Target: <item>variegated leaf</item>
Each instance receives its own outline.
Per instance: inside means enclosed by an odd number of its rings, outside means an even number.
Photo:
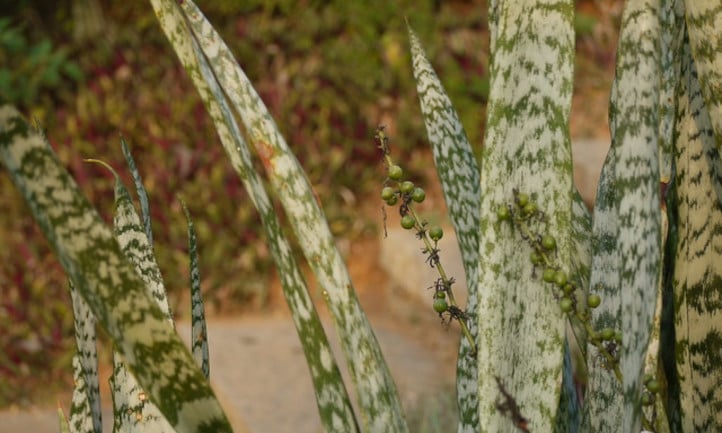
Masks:
[[[179,25],[184,24],[184,19],[174,2],[153,1],[153,5],[161,25],[198,90],[213,120],[223,146],[234,168],[238,173],[259,213],[268,238],[270,249],[278,268],[284,295],[291,311],[310,371],[316,394],[317,403],[322,423],[327,431],[358,431],[358,425],[337,365],[303,277],[294,258],[289,244],[282,232],[279,220],[262,184],[260,177],[253,167],[250,152],[221,89],[204,57],[186,29]]]
[[[144,283],[122,252],[115,238],[82,194],[40,133],[31,129],[14,108],[4,105],[0,110],[0,156],[10,176],[23,195],[36,220],[53,248],[58,258],[100,324],[110,337],[129,368],[177,432],[231,431],[230,425],[205,378],[195,365],[192,357],[168,321],[166,315],[148,293]]]
[[[330,309],[354,381],[365,427],[372,431],[405,432],[407,428],[396,388],[372,330],[358,302],[344,262],[337,249],[326,220],[316,200],[306,175],[278,130],[270,114],[224,42],[192,1],[187,0],[180,5],[215,76],[237,112],[259,155],[274,189],[277,193],[308,262],[324,291],[324,297]]]
[[[534,271],[528,257],[531,250],[517,232],[497,221],[496,209],[512,201],[514,188],[529,194],[545,212],[549,233],[557,239],[559,260],[564,271],[571,275],[572,234],[571,229],[573,191],[568,119],[571,101],[574,55],[573,1],[495,1],[490,6],[490,32],[492,36],[491,89],[487,117],[487,130],[481,165],[481,182],[485,192],[481,195],[480,220],[480,274],[479,307],[476,312],[479,329],[479,360],[480,431],[511,432],[516,430],[513,420],[496,408],[499,391],[494,376],[500,377],[526,419],[530,431],[552,431],[567,415],[566,408],[559,408],[564,347],[565,320],[549,286],[532,277]]]
[[[92,388],[85,379],[90,376],[83,366],[83,362],[80,355],[75,355],[72,359],[74,383],[74,388],[70,411],[70,420],[65,419],[61,409],[61,425],[65,425],[70,433],[98,433],[102,432],[102,425],[95,425],[96,420],[94,410],[90,407],[94,403],[89,397],[92,393]],[[97,385],[97,366],[95,376]],[[95,342],[93,339],[93,346]]]
[[[674,273],[676,317],[675,322],[677,366],[681,403],[681,419],[683,432],[722,431],[722,267],[722,163],[711,117],[715,110],[708,110],[700,76],[697,72],[697,58],[692,56],[695,48],[686,39],[682,52],[682,66],[678,105],[676,153],[676,180],[678,209],[678,243]]]
[[[452,223],[456,232],[465,272],[468,291],[466,311],[475,311],[477,302],[478,262],[478,213],[480,198],[480,180],[479,167],[458,116],[441,83],[426,56],[417,36],[409,26],[409,34],[414,75],[416,80],[420,103],[436,166]],[[459,404],[459,432],[474,431],[478,428],[477,368],[475,359],[470,354],[471,346],[466,338],[461,338],[457,367],[457,397]],[[474,339],[477,335],[475,321],[469,321],[469,330]]]
[[[638,432],[642,425],[641,397],[644,367],[659,287],[661,262],[661,237],[659,184],[660,180],[658,139],[659,127],[660,51],[659,0],[638,0],[628,2],[623,13],[615,80],[616,87],[611,99],[618,117],[613,123],[612,142],[617,160],[615,170],[618,206],[618,245],[621,300],[621,320],[623,336],[620,364],[623,381],[624,407],[622,426],[623,432]]]
[[[722,152],[722,30],[722,4],[717,0],[686,0],[685,5],[687,30],[689,34],[689,40],[701,90],[709,116],[710,122],[715,139],[717,152]]]
[[[143,225],[148,242],[152,247],[153,241],[151,222],[151,218],[147,193],[143,184],[142,178],[138,170],[129,148],[124,138],[121,136],[121,148],[136,189],[138,195],[141,211],[141,216],[143,221]]]
[[[193,355],[207,379],[210,377],[210,373],[209,350],[207,336],[207,329],[205,317],[205,312],[201,290],[197,246],[197,240],[194,225],[185,202],[181,200],[181,203],[187,222],[189,257],[191,301],[191,321],[192,326],[191,333],[192,351]]]
[[[89,411],[88,415],[91,419],[91,430],[100,433],[102,429],[102,417],[98,370],[98,360],[96,342],[96,320],[84,299],[79,295],[72,282],[69,279],[69,285],[73,310],[75,334],[77,350],[76,356],[80,371],[84,375],[81,381],[75,380],[75,387],[72,407],[76,407],[76,398],[87,400]],[[79,422],[77,416],[86,417],[84,405],[78,406],[83,412],[77,415],[71,407],[71,422],[75,427]],[[78,389],[82,384],[83,390]]]

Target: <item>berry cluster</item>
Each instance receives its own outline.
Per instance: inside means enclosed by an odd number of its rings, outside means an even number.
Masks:
[[[594,309],[600,306],[602,299],[597,293],[585,294],[585,290],[578,290],[578,282],[582,280],[576,275],[569,275],[558,261],[556,239],[550,234],[539,228],[547,225],[546,216],[528,194],[513,189],[513,202],[500,205],[497,209],[497,219],[501,222],[509,222],[518,230],[522,237],[532,248],[529,258],[535,269],[533,276],[536,276],[536,268],[542,268],[541,279],[552,286],[553,295],[558,301],[561,312],[571,321],[582,326],[585,330],[589,341],[597,349],[603,368],[613,371],[617,379],[622,383],[622,376],[619,366],[620,349],[622,341],[622,332],[609,327],[594,329],[591,323],[591,314]],[[659,382],[650,374],[645,377],[645,389],[642,399],[643,406],[654,404],[656,394],[660,388]],[[648,421],[644,419],[645,425],[652,425]]]
[[[381,197],[385,204],[391,207],[399,205],[400,223],[403,228],[409,230],[415,230],[417,238],[424,242],[423,254],[427,255],[426,262],[439,273],[439,277],[430,288],[434,290],[433,299],[433,308],[445,324],[457,320],[472,349],[469,353],[473,356],[476,352],[475,343],[466,323],[469,318],[468,314],[457,305],[451,287],[455,280],[447,276],[441,263],[438,246],[438,242],[443,236],[443,229],[438,226],[429,227],[427,222],[421,219],[414,209],[414,205],[421,203],[426,199],[426,192],[409,180],[404,180],[404,173],[402,168],[394,163],[390,156],[389,147],[389,139],[384,130],[384,126],[379,126],[376,131],[375,139],[384,156],[384,161],[387,168],[387,178],[381,193]]]

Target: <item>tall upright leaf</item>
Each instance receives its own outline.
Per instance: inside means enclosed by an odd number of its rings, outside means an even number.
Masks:
[[[477,304],[479,253],[478,238],[480,195],[480,180],[479,167],[458,116],[441,83],[426,56],[417,36],[409,27],[413,69],[423,115],[437,170],[452,223],[456,232],[465,272],[468,291],[466,311],[475,311]],[[459,404],[459,432],[475,431],[478,426],[477,368],[475,359],[470,352],[471,347],[467,339],[461,338],[457,367],[457,396]],[[469,321],[469,331],[475,339],[477,334],[475,321]]]
[[[14,107],[3,105],[0,109],[0,157],[9,175],[24,197],[35,218],[67,273],[124,360],[152,401],[156,403],[165,417],[177,432],[194,432],[205,431],[230,432],[231,427],[205,378],[195,365],[191,355],[168,321],[166,315],[148,293],[144,283],[121,250],[111,230],[107,228],[64,168],[40,133],[30,129]]]
[[[364,426],[371,431],[405,432],[407,428],[397,392],[372,330],[358,302],[344,262],[337,249],[326,220],[316,200],[309,182],[295,157],[286,144],[270,114],[226,45],[193,2],[188,0],[179,4],[218,82],[234,107],[262,161],[273,188],[277,193],[308,262],[324,291],[324,297],[332,314],[356,388]]]
[[[715,110],[708,108],[709,101],[706,97],[692,42],[692,31],[690,27],[689,39],[685,39],[682,52],[682,67],[677,110],[678,135],[675,148],[678,236],[674,273],[676,317],[675,322],[677,365],[680,395],[682,428],[684,432],[705,432],[722,430],[722,270],[722,165],[719,142],[715,133],[712,116]],[[715,94],[719,97],[720,88],[716,87]],[[719,45],[716,49],[719,57]]]
[[[496,209],[512,200],[514,188],[527,193],[543,207],[548,223],[548,232],[557,239],[559,261],[567,274],[572,274],[571,214],[573,197],[571,158],[568,124],[572,89],[574,53],[573,6],[571,1],[498,1],[490,3],[491,63],[491,86],[487,117],[487,129],[481,164],[481,181],[484,186],[480,209],[480,249],[479,304],[476,314],[480,339],[478,360],[481,432],[515,431],[515,422],[495,406],[500,391],[494,376],[499,377],[517,404],[531,431],[551,431],[558,422],[565,326],[565,321],[549,287],[536,278],[528,257],[531,250],[516,232],[496,221]]]
[[[238,173],[259,213],[266,232],[271,253],[277,265],[285,298],[289,306],[306,357],[314,387],[321,421],[327,431],[358,431],[358,426],[338,367],[333,357],[326,335],[308,291],[305,281],[292,254],[291,248],[283,233],[275,210],[252,163],[250,152],[237,124],[226,99],[206,60],[185,25],[185,21],[175,2],[154,1],[153,6],[162,27],[199,92],[213,120],[223,146],[234,168]]]

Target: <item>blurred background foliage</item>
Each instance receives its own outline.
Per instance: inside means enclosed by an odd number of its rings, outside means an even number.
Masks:
[[[187,285],[186,226],[176,195],[186,199],[198,233],[205,302],[217,313],[262,307],[266,301],[272,265],[255,212],[220,146],[212,125],[192,85],[158,27],[150,6],[140,2],[101,2],[97,0],[0,0],[0,102],[12,102],[45,129],[52,145],[90,199],[109,222],[113,208],[112,179],[101,167],[83,162],[83,158],[100,158],[116,167],[130,185],[120,149],[120,134],[128,140],[149,194],[157,256],[178,316],[187,316]],[[377,195],[383,175],[379,155],[371,137],[375,126],[384,124],[393,138],[394,154],[420,183],[431,173],[423,126],[410,65],[405,18],[414,26],[457,109],[472,143],[481,143],[488,90],[488,42],[485,0],[455,1],[408,0],[363,2],[270,0],[266,1],[196,0],[226,40],[265,101],[306,170],[336,234],[351,240],[364,236],[376,236],[378,225],[364,216],[369,208],[378,213]],[[0,394],[0,406],[32,402],[32,382],[68,384],[72,351],[72,319],[65,277],[7,176],[0,175],[0,296]],[[601,2],[585,1],[577,20],[578,36],[591,70],[608,65],[608,44],[596,15]]]

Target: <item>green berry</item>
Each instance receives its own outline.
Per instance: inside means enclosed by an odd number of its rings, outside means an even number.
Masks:
[[[600,335],[603,340],[610,340],[614,338],[615,333],[613,329],[606,327],[608,328],[604,328],[600,331]]]
[[[658,393],[661,387],[659,383],[656,379],[651,379],[646,385],[646,386],[649,391],[650,392],[654,394]]]
[[[401,226],[405,229],[412,229],[415,225],[416,221],[414,217],[408,214],[402,217],[401,222]]]
[[[568,280],[565,272],[561,270],[560,270],[555,273],[555,275],[554,280],[555,284],[561,288],[563,288],[566,284]]]
[[[426,196],[425,191],[421,188],[416,187],[413,191],[412,194],[412,200],[417,203],[420,203],[424,201]]]
[[[399,188],[402,193],[411,193],[414,189],[415,186],[413,182],[409,181],[404,181],[400,184]]]
[[[617,344],[621,344],[622,342],[622,338],[623,336],[621,331],[617,331],[614,336],[614,339]]]
[[[385,201],[387,201],[391,199],[391,197],[395,196],[395,192],[393,188],[391,187],[384,187],[382,190],[381,194],[381,198]]]
[[[543,272],[543,273],[542,277],[543,281],[548,282],[550,283],[555,281],[556,272],[557,271],[551,268],[546,268]]]
[[[541,240],[541,244],[543,248],[550,251],[554,250],[556,246],[556,242],[554,237],[550,235],[544,235]]]
[[[516,197],[518,206],[523,209],[529,202],[529,195],[525,193],[518,193]]]
[[[434,295],[434,299],[445,299],[446,295],[445,291],[441,290],[437,290]]]
[[[653,404],[655,399],[654,400],[654,396],[649,393],[643,393],[642,396],[642,405],[645,406],[649,406]]]
[[[601,299],[599,295],[595,294],[590,294],[587,299],[587,304],[589,308],[597,308],[601,303]]]
[[[445,298],[435,298],[433,304],[433,310],[440,314],[448,310],[448,304]]]
[[[653,375],[650,373],[645,373],[643,377],[643,384],[645,384],[645,385],[654,379],[655,379],[654,375]]]
[[[436,241],[440,240],[443,236],[443,232],[442,228],[438,226],[434,226],[428,231],[429,235],[432,240]]]
[[[395,194],[394,193],[387,201],[386,199],[386,204],[390,206],[394,206],[398,201],[398,196]]]
[[[572,312],[573,308],[573,300],[567,297],[562,297],[559,304],[561,309],[563,313],[568,313]]]
[[[523,207],[523,211],[524,215],[533,215],[537,210],[537,206],[535,203],[531,202],[529,203],[528,203]]]
[[[574,284],[568,283],[562,287],[563,292],[566,294],[570,294],[574,292],[575,288]]]
[[[403,170],[400,166],[396,165],[390,165],[388,169],[388,175],[390,179],[395,180],[399,180],[402,178],[403,174]]]
[[[537,265],[542,263],[543,259],[541,255],[535,251],[534,250],[531,254],[530,252],[530,260],[533,265]]]
[[[505,205],[500,205],[498,209],[497,210],[497,217],[499,221],[504,221],[509,219],[511,215],[509,210],[507,206]]]

